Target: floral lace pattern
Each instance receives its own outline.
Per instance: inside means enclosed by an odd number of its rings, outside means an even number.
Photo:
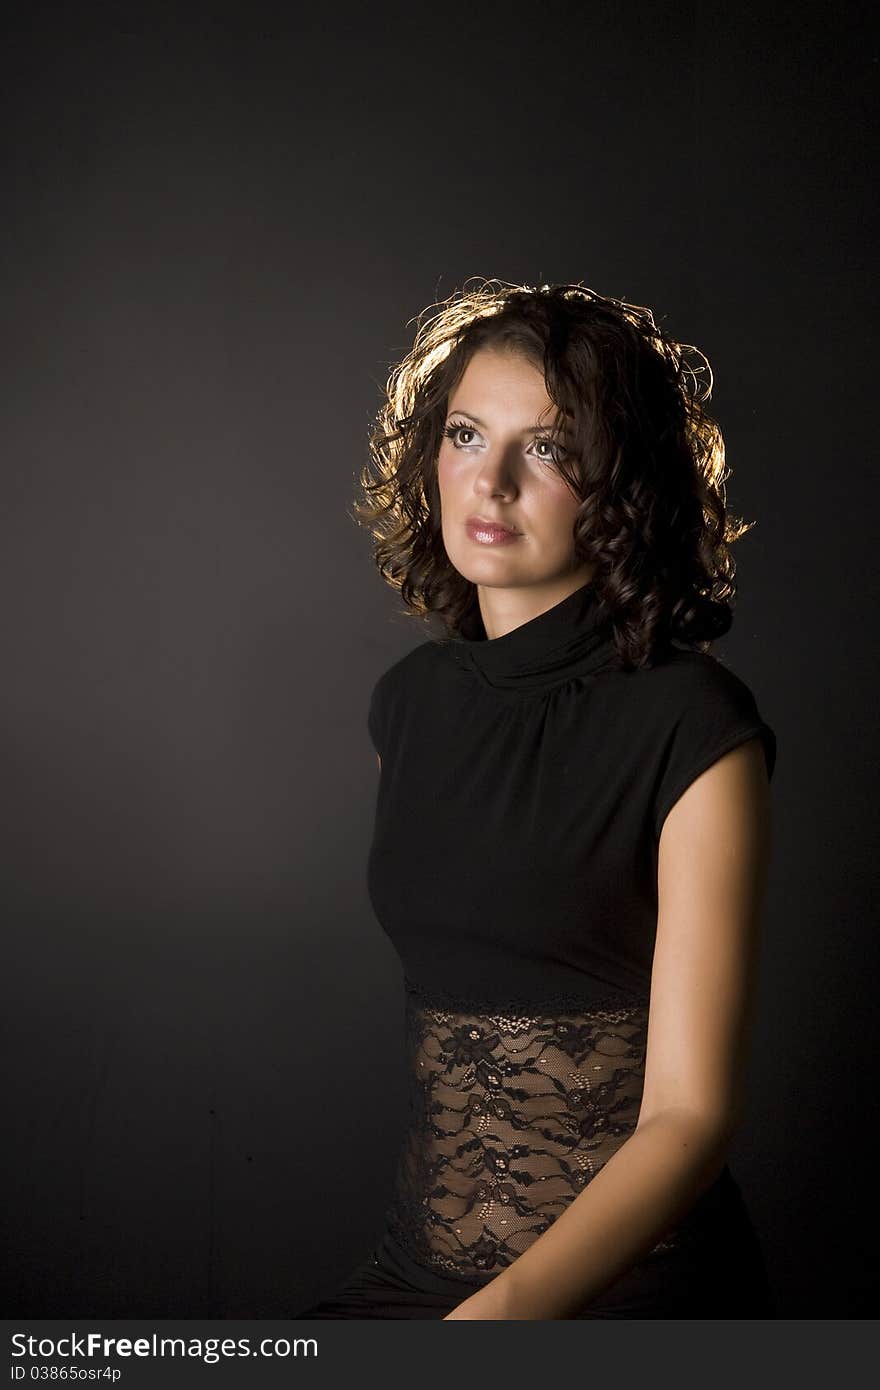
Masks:
[[[430,997],[407,981],[406,1029],[411,1111],[396,1170],[393,1202],[385,1216],[392,1234],[419,1262],[442,1274],[479,1283],[513,1262],[558,1217],[636,1128],[643,1088],[648,1009],[646,1001],[605,1000],[577,1011],[571,1002],[561,1008],[484,1012],[473,1005],[452,1008],[446,996]],[[677,1245],[674,1230],[655,1249]]]

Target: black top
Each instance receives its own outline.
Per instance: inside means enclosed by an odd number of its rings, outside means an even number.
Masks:
[[[762,739],[770,777],[776,760],[776,740],[744,682],[712,655],[672,648],[649,670],[625,671],[617,658],[609,623],[597,621],[594,588],[588,583],[541,614],[498,638],[488,639],[478,610],[462,637],[423,642],[383,673],[373,689],[367,723],[382,763],[367,880],[372,904],[410,979],[481,1003],[588,1001],[617,990],[644,997],[649,988],[657,915],[657,845],[665,815],[691,782],[723,753],[755,736]]]
[[[518,1256],[554,1219],[635,1129],[643,1089],[651,971],[657,919],[657,848],[665,815],[687,786],[719,756],[754,736],[761,739],[771,777],[777,743],[746,685],[713,656],[671,648],[649,670],[625,671],[617,657],[609,622],[598,620],[594,589],[588,583],[548,610],[499,638],[488,640],[478,609],[458,638],[425,641],[385,671],[373,687],[368,728],[382,761],[368,871],[370,902],[404,965],[410,1105],[386,1229],[419,1268],[453,1280],[487,1281]],[[730,1241],[709,1215],[732,1211],[732,1180],[727,1169],[686,1222],[669,1233],[652,1254],[675,1259],[699,1236],[705,1248]]]

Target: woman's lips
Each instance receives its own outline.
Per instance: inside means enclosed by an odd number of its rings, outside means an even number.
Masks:
[[[482,545],[503,545],[519,539],[521,533],[506,528],[496,523],[488,522],[476,517],[469,517],[466,522],[466,531],[470,539]]]

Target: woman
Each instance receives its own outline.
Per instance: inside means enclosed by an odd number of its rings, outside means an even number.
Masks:
[[[357,512],[373,529],[377,567],[415,615],[438,614],[445,627],[380,675],[368,711],[381,774],[367,877],[372,903],[404,966],[411,1106],[381,1240],[338,1292],[298,1316],[481,1319],[775,1316],[760,1248],[726,1153],[744,1114],[744,1081],[760,949],[759,919],[769,862],[770,792],[777,743],[746,685],[707,650],[731,626],[735,566],[728,546],[748,528],[726,513],[722,435],[703,407],[712,389],[706,360],[656,327],[651,311],[574,285],[527,287],[485,281],[454,294],[417,331],[412,350],[390,376]]]

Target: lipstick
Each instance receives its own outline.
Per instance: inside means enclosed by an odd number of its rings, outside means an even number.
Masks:
[[[499,523],[486,520],[478,516],[471,516],[466,521],[465,528],[469,538],[475,542],[484,545],[503,545],[511,543],[520,538],[521,533],[506,527]]]

